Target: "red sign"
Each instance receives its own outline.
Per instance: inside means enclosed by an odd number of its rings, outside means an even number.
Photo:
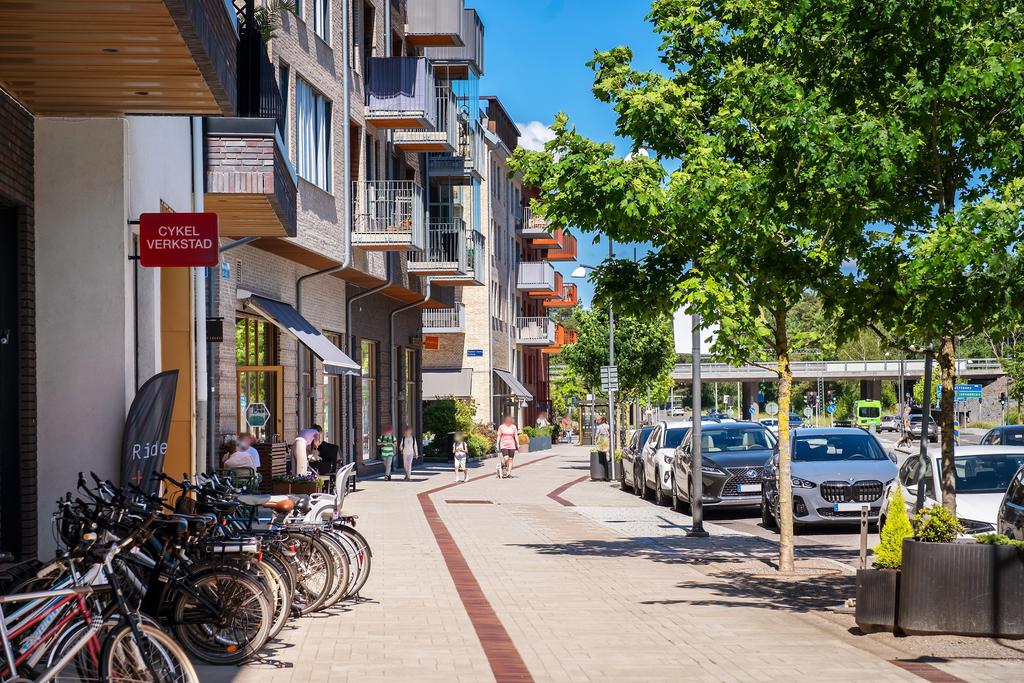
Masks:
[[[426,335],[423,339],[424,350],[440,350],[440,336]]]
[[[219,260],[219,245],[217,213],[148,213],[140,215],[139,252],[141,265],[148,267],[215,267]]]

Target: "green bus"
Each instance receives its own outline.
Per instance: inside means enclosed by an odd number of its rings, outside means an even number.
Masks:
[[[882,405],[880,401],[874,400],[858,400],[855,405],[855,423],[857,427],[863,428],[878,427],[881,423]]]

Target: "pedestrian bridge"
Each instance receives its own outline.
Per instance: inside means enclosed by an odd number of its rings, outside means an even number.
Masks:
[[[897,379],[901,376],[908,377],[921,377],[924,372],[924,360],[813,361],[792,362],[791,367],[794,380],[868,380]],[[701,366],[701,379],[706,382],[751,381],[776,381],[775,363],[765,362],[763,367],[752,365],[735,366],[725,363],[713,363],[703,362]],[[1006,374],[998,358],[958,359],[956,374],[958,378],[994,378]],[[682,363],[675,366],[672,375],[677,382],[689,382],[692,377],[692,364]],[[938,366],[933,364],[933,372],[938,375]]]

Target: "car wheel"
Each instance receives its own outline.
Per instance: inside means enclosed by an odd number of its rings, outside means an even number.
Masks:
[[[776,521],[771,511],[769,504],[765,495],[763,493],[762,498],[761,507],[762,525],[766,528],[776,528],[777,526]]]
[[[662,488],[661,481],[661,477],[660,473],[656,473],[656,478],[654,490],[654,502],[659,506],[666,506],[667,501]]]

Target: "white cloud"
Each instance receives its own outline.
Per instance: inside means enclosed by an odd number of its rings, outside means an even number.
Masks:
[[[539,121],[532,121],[528,123],[515,123],[521,134],[518,141],[520,146],[528,150],[543,151],[544,143],[554,139],[555,135],[552,129]]]

